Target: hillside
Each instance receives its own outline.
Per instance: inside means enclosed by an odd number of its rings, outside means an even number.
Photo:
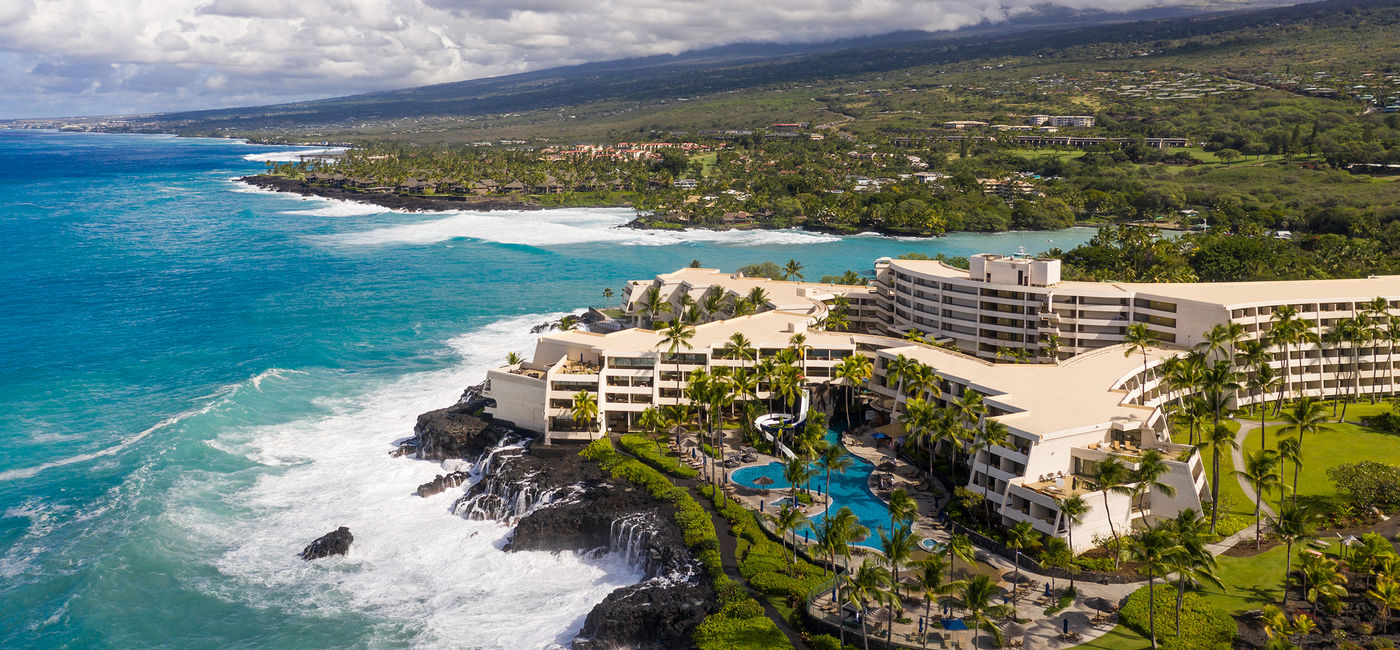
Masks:
[[[895,84],[916,88],[961,82],[947,75],[988,68],[992,77],[1015,81],[1012,71],[1035,65],[1119,68],[1174,66],[1208,72],[1239,64],[1257,67],[1267,49],[1277,48],[1277,58],[1288,58],[1300,44],[1293,41],[1299,31],[1318,34],[1347,29],[1347,34],[1321,38],[1313,60],[1387,60],[1388,48],[1357,52],[1346,47],[1358,42],[1356,30],[1374,34],[1375,42],[1394,41],[1372,14],[1394,14],[1394,2],[1347,0],[1235,13],[1155,19],[1122,24],[1123,15],[1072,16],[1082,23],[1113,23],[1066,28],[1066,16],[1042,16],[1036,21],[936,35],[913,33],[815,46],[733,46],[679,56],[594,64],[531,73],[282,106],[165,115],[143,121],[140,127],[208,134],[240,133],[273,138],[296,135],[340,139],[391,139],[424,142],[461,142],[499,138],[615,138],[631,131],[758,127],[775,121],[844,122],[852,106],[831,96]],[[911,110],[935,110],[944,98],[935,96]],[[871,126],[900,126],[909,120],[878,119]]]

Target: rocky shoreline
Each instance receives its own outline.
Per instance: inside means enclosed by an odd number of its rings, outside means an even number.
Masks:
[[[692,630],[717,608],[715,595],[697,560],[686,547],[672,507],[629,482],[613,479],[594,463],[580,456],[578,445],[537,445],[535,436],[478,413],[486,402],[470,389],[458,404],[419,415],[413,437],[403,441],[394,454],[444,462],[454,470],[418,487],[418,494],[426,498],[470,483],[451,508],[459,516],[500,521],[515,526],[504,551],[577,552],[586,555],[621,554],[644,574],[640,583],[617,589],[594,607],[572,643],[576,650],[689,647]],[[468,470],[466,463],[452,467],[451,460],[473,463]]]

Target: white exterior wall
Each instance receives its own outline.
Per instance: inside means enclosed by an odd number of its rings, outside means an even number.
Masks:
[[[511,373],[503,369],[493,369],[488,371],[491,395],[496,401],[496,406],[491,409],[492,416],[510,422],[523,429],[535,432],[545,432],[546,423],[544,418],[546,381]]]

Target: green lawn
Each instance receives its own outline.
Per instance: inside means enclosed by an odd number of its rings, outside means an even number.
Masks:
[[[1118,625],[1103,636],[1075,647],[1076,649],[1109,650],[1141,650],[1150,646],[1147,639],[1131,629],[1123,625]]]
[[[1377,432],[1354,424],[1331,422],[1329,430],[1317,435],[1307,435],[1303,442],[1304,464],[1298,480],[1299,496],[1328,499],[1337,496],[1336,487],[1327,475],[1326,470],[1337,465],[1371,459],[1400,459],[1400,436]],[[1347,413],[1348,420],[1355,420],[1362,416],[1378,413],[1388,409],[1390,405],[1362,403],[1349,406]],[[1259,449],[1260,440],[1258,432],[1251,432],[1242,448],[1248,451]],[[1277,438],[1271,426],[1266,442],[1270,448],[1276,444]],[[1284,480],[1291,483],[1293,467],[1284,468]]]

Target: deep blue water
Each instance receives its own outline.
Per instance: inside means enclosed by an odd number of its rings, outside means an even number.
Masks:
[[[558,312],[604,302],[600,292],[695,260],[722,268],[793,257],[807,265],[807,277],[869,267],[873,258],[908,251],[960,254],[1068,247],[1089,239],[1090,230],[955,236],[933,241],[905,241],[869,236],[842,238],[796,232],[663,234],[614,229],[627,210],[408,214],[351,204],[249,191],[229,179],[263,169],[259,154],[286,155],[288,149],[218,140],[0,130],[0,531],[0,647],[277,647],[414,646],[537,647],[568,640],[594,601],[637,576],[613,560],[498,552],[506,529],[448,515],[451,495],[419,500],[411,489],[444,470],[436,464],[388,458],[393,441],[408,434],[417,413],[449,403],[509,351],[530,351],[528,326]],[[357,535],[350,557],[307,565],[293,556],[309,540],[342,524]]]

